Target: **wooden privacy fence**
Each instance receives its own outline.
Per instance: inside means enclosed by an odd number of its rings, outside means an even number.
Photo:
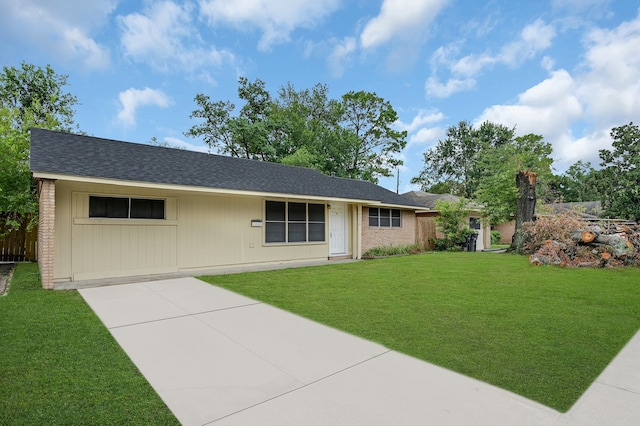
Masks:
[[[423,244],[433,250],[434,246],[432,241],[436,236],[436,227],[433,214],[428,213],[426,214],[418,214],[416,220],[416,242]]]
[[[37,226],[33,226],[30,230],[27,226],[30,220],[24,220],[20,228],[16,230],[7,233],[7,229],[4,224],[0,221],[0,261],[6,262],[37,261]]]

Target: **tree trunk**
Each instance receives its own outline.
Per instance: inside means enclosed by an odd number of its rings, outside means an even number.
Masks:
[[[599,234],[595,232],[587,230],[583,231],[579,230],[577,231],[572,231],[570,234],[573,241],[580,243],[590,243],[594,241]]]
[[[522,170],[516,176],[516,183],[518,190],[518,196],[516,202],[516,215],[515,232],[512,241],[511,250],[517,253],[522,253],[523,247],[525,240],[521,227],[523,223],[533,221],[534,217],[536,201],[536,194],[535,190],[537,174],[527,170]]]

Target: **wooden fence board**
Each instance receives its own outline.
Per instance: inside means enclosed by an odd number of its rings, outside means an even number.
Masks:
[[[20,228],[14,231],[8,232],[4,224],[0,224],[0,261],[7,262],[37,261],[37,225],[28,230],[29,220],[24,220]]]

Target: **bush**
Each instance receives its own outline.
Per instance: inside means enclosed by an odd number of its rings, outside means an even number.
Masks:
[[[495,230],[492,230],[491,233],[491,243],[492,245],[496,245],[501,243],[502,236],[500,232]]]
[[[428,250],[421,244],[410,244],[408,245],[400,245],[396,246],[392,245],[384,246],[380,246],[374,247],[370,249],[363,253],[363,257],[380,257],[391,256],[406,255],[422,253]]]
[[[436,224],[436,229],[444,234],[444,239],[449,241],[447,249],[456,245],[464,243],[468,235],[475,231],[468,229],[468,221],[467,217],[469,213],[467,207],[468,201],[462,197],[458,202],[453,202],[438,200],[435,207],[439,214],[434,220]]]

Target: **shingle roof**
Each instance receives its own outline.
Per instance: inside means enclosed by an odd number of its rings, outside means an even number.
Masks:
[[[33,128],[31,134],[30,170],[35,173],[41,173],[173,185],[190,186],[245,191],[376,201],[389,205],[420,207],[415,202],[370,182],[328,176],[312,169],[278,164],[133,143]]]
[[[448,202],[459,202],[461,198],[457,196],[449,194],[437,194],[420,191],[412,191],[406,193],[400,194],[404,197],[423,207],[434,210],[436,205],[436,202],[440,200]],[[482,206],[474,201],[468,201],[466,208],[475,211],[481,210]]]
[[[458,202],[460,199],[460,197],[448,194],[436,194],[419,191],[410,191],[412,192],[403,193],[402,196],[411,200],[420,205],[429,209],[435,209],[435,205],[437,201],[441,200],[451,202]]]

